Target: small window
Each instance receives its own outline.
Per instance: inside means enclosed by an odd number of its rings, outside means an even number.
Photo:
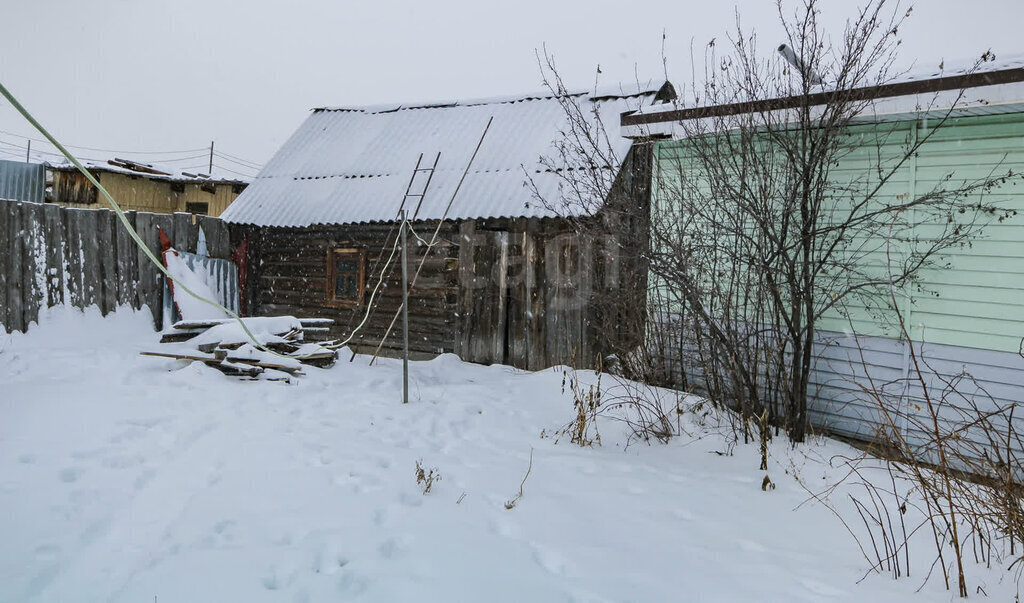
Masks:
[[[327,288],[326,293],[328,305],[340,307],[354,307],[360,304],[365,284],[365,250],[350,248],[336,248],[329,250],[327,260]]]
[[[209,204],[205,202],[186,202],[186,211],[193,214],[208,215]]]

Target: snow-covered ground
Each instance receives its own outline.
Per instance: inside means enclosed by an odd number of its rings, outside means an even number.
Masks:
[[[238,381],[204,366],[139,356],[138,351],[159,349],[145,313],[121,312],[106,318],[58,308],[26,335],[0,336],[0,601],[246,602],[271,601],[931,601],[952,599],[937,575],[916,595],[931,557],[920,547],[914,576],[899,581],[874,573],[858,584],[869,566],[841,522],[809,497],[792,475],[822,487],[842,473],[821,460],[854,452],[843,444],[824,440],[794,449],[778,439],[772,443],[769,473],[778,489],[763,492],[757,445],[738,445],[731,456],[719,435],[677,438],[666,445],[630,445],[620,423],[601,423],[602,447],[582,448],[549,437],[573,417],[571,395],[562,392],[562,371],[529,372],[466,364],[451,356],[411,364],[411,404],[400,405],[401,362],[386,360],[371,367],[364,356],[326,370],[308,367],[295,384]],[[971,595],[980,585],[992,600],[1011,600],[1017,589],[1010,576],[971,566]],[[442,476],[425,495],[415,479],[416,461]],[[508,510],[531,461],[522,499]]]

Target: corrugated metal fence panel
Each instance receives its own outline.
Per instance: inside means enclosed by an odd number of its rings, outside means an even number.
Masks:
[[[236,314],[240,314],[240,296],[238,267],[229,260],[212,258],[191,253],[178,251],[181,258],[185,261],[186,265],[202,279],[216,295],[216,301]],[[164,277],[163,314],[163,323],[165,328],[182,318],[174,304]]]
[[[38,203],[43,203],[45,198],[45,165],[4,160],[0,160],[0,199]]]

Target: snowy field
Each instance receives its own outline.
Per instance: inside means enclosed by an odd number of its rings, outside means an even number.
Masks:
[[[938,573],[917,593],[931,560],[925,540],[911,578],[897,581],[877,573],[858,583],[870,567],[848,532],[828,510],[808,499],[794,472],[810,487],[823,487],[842,472],[826,464],[835,455],[854,454],[846,445],[822,440],[794,450],[780,440],[772,442],[770,474],[778,489],[763,492],[757,445],[738,445],[730,457],[722,436],[680,437],[665,445],[630,444],[620,423],[601,423],[602,447],[580,448],[540,434],[556,432],[574,416],[570,394],[563,394],[561,370],[532,373],[463,363],[451,355],[411,365],[411,404],[400,405],[401,363],[390,359],[370,368],[364,356],[328,369],[311,368],[295,383],[241,382],[204,366],[138,356],[138,351],[159,349],[145,313],[122,312],[107,318],[59,308],[27,333],[0,338],[0,601],[230,602],[407,601],[951,601]],[[1011,576],[971,566],[969,575],[972,598],[980,585],[990,600],[1011,601],[1017,590]],[[415,480],[416,461],[441,475],[427,494]],[[533,466],[516,507],[506,510],[529,466],[532,448]]]

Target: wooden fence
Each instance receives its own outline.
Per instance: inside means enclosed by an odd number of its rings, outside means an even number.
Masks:
[[[104,209],[67,209],[55,205],[0,200],[0,281],[0,325],[7,331],[24,331],[37,319],[41,308],[64,304],[80,308],[96,305],[105,316],[119,306],[146,307],[152,312],[156,329],[162,327],[163,280],[160,273],[131,238],[114,212]],[[183,213],[159,214],[129,211],[126,216],[150,250],[156,255],[161,251],[158,229],[162,229],[177,250],[195,252],[200,227],[204,232],[210,257],[227,258],[233,249],[229,227],[219,219]]]

